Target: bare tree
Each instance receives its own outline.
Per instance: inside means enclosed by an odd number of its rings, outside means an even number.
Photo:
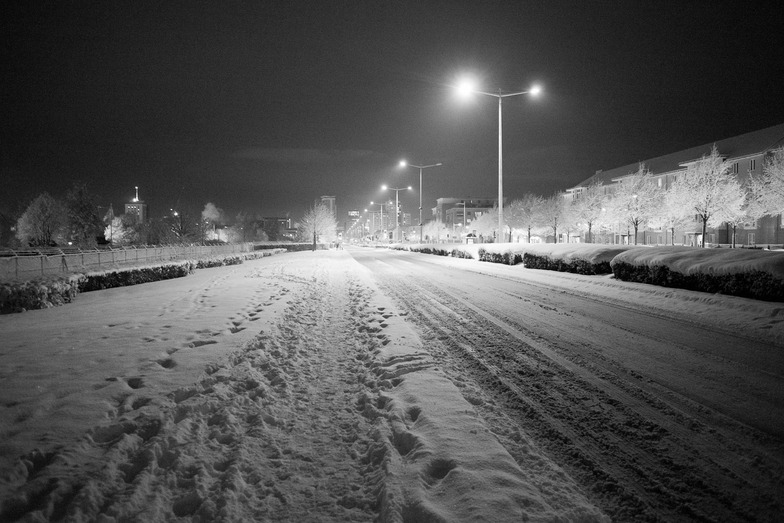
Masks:
[[[742,208],[745,198],[745,194],[739,181],[730,171],[732,166],[722,158],[714,145],[709,155],[705,156],[689,166],[684,174],[680,175],[671,188],[673,192],[673,204],[682,208],[690,210],[702,222],[702,236],[701,247],[705,246],[706,231],[708,226],[717,227],[730,216],[742,213]]]
[[[65,206],[67,218],[68,238],[76,245],[84,247],[92,247],[96,245],[97,239],[104,229],[103,221],[99,215],[95,197],[89,191],[85,183],[75,183],[66,196]]]
[[[67,223],[67,215],[64,206],[45,191],[33,200],[18,220],[16,234],[18,239],[24,244],[32,246],[50,246],[64,242]]]

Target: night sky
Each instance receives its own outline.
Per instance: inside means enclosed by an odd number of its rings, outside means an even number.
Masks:
[[[471,73],[486,91],[522,91],[535,82],[544,86],[544,96],[507,98],[504,104],[504,194],[509,200],[528,192],[549,195],[586,179],[596,172],[784,122],[784,15],[776,2],[644,1],[312,1],[154,1],[46,2],[30,0],[0,6],[2,69],[0,129],[0,211],[11,212],[44,190],[60,196],[76,181],[85,181],[103,204],[120,209],[138,187],[153,217],[175,208],[200,211],[208,200],[232,215],[240,211],[297,218],[322,195],[336,195],[340,215],[383,198],[379,185],[418,187],[418,170],[396,166],[402,157],[419,164],[444,163],[424,173],[425,216],[437,197],[497,197],[497,99],[484,96],[460,103],[452,87],[463,73]],[[418,193],[402,194],[405,210],[417,215]]]

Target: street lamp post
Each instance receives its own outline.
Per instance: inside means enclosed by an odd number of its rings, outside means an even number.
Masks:
[[[412,190],[412,187],[410,186],[399,188],[394,188],[383,185],[381,190],[391,190],[395,191],[395,212],[396,216],[395,231],[395,240],[399,240],[398,235],[399,237],[399,191],[404,190]]]
[[[380,207],[380,225],[382,233],[383,233],[383,203],[377,203]],[[373,227],[375,230],[375,221],[373,216]],[[375,205],[375,204],[372,200],[370,203],[371,205]]]
[[[400,160],[400,166],[403,167],[410,166],[419,169],[419,215],[420,237],[420,243],[422,242],[423,234],[423,217],[422,213],[423,209],[423,204],[422,199],[423,195],[422,176],[423,169],[434,167],[443,165],[440,162],[435,164],[427,165],[417,165],[409,164],[404,160]]]
[[[462,219],[463,225],[463,233],[465,236],[465,229],[467,221],[466,210],[466,203],[464,199],[463,202],[463,215]]]
[[[502,102],[504,98],[527,94],[534,96],[538,95],[541,91],[540,86],[533,86],[528,90],[516,92],[505,93],[500,89],[495,93],[481,91],[474,89],[473,85],[467,81],[464,81],[458,86],[459,92],[465,96],[474,93],[498,98],[498,228],[499,242],[503,236],[505,236],[503,228],[503,163],[502,128]]]

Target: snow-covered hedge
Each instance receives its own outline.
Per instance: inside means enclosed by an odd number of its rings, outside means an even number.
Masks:
[[[449,256],[459,258],[474,259],[478,259],[477,249],[470,246],[459,244],[393,244],[388,247],[394,250],[406,250],[406,251],[443,256]]]
[[[532,268],[591,275],[600,274],[608,274],[612,272],[610,262],[618,254],[624,252],[631,247],[627,246],[596,244],[584,244],[570,243],[568,244],[528,244],[523,251],[523,263],[526,268]]]
[[[749,249],[705,249],[686,247],[664,247],[660,248],[636,248],[617,255],[611,263],[615,277],[621,280],[745,297],[770,301],[784,301],[784,253]]]
[[[500,244],[446,244],[394,245],[390,248],[430,254],[475,259],[487,262],[514,265],[522,263],[528,268],[532,268],[584,274],[611,274],[610,261],[619,253],[628,250],[629,246],[594,244],[534,244],[502,243]]]
[[[583,274],[607,274],[611,273],[610,261],[619,253],[628,250],[628,246],[607,245],[599,244],[524,244],[508,243],[506,244],[490,244],[479,248],[479,260],[484,261],[513,265],[521,263],[527,268],[550,270]]]
[[[672,247],[625,246],[598,244],[507,244],[459,245],[397,245],[392,248],[445,256],[473,258],[483,261],[513,265],[523,263],[525,267],[583,274],[613,274],[619,280],[629,281],[772,301],[784,301],[784,252],[749,249],[708,249],[689,247]]]
[[[119,287],[183,277],[193,272],[197,262],[189,261],[177,261],[155,266],[141,267],[93,272],[84,274],[78,285],[78,292],[84,292]]]
[[[186,276],[197,269],[239,264],[246,260],[263,258],[286,250],[279,248],[237,255],[196,260],[175,261],[154,265],[74,274],[63,276],[51,276],[23,282],[0,283],[0,313],[4,314],[29,310],[47,308],[72,302],[78,293],[158,281]]]
[[[74,275],[67,277],[43,277],[33,280],[14,283],[0,283],[0,314],[12,313],[35,309],[42,309],[69,303],[74,300],[78,292],[78,284],[83,275]]]

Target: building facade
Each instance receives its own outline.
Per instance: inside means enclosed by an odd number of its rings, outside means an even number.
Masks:
[[[125,214],[132,217],[136,223],[143,223],[147,221],[147,205],[139,197],[138,187],[135,187],[135,196],[130,202],[125,204],[124,209]]]
[[[332,212],[333,216],[337,218],[336,200],[336,196],[321,196],[321,203],[327,207]]]
[[[498,198],[444,198],[437,198],[437,204],[433,211],[434,218],[450,227],[458,223],[466,223],[466,219],[472,221],[483,214],[490,211],[497,205]]]
[[[672,153],[604,171],[599,171],[579,184],[566,190],[564,197],[567,201],[578,200],[586,189],[594,183],[601,183],[605,193],[609,198],[625,178],[637,172],[641,162],[650,173],[657,187],[665,191],[694,163],[704,157],[709,156],[714,145],[725,162],[729,164],[731,171],[743,185],[748,184],[751,176],[761,174],[766,161],[776,149],[784,146],[784,124],[775,126]],[[706,231],[705,244],[721,245],[733,243],[733,235],[736,244],[749,246],[766,245],[780,245],[784,243],[784,229],[781,215],[765,217],[755,221],[749,221],[736,228],[726,224]],[[672,243],[684,245],[700,245],[702,240],[702,223],[695,219],[693,226],[685,225],[673,234],[662,229],[644,228],[638,232],[638,242],[647,245],[663,245]],[[595,240],[607,243],[633,243],[626,224],[604,224],[604,230],[600,231]]]

